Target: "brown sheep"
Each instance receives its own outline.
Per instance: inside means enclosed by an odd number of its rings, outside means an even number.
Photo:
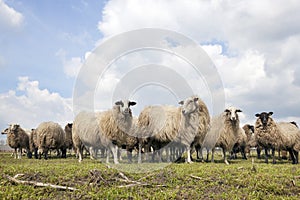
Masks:
[[[7,134],[7,144],[16,151],[14,152],[15,158],[21,159],[22,149],[26,149],[28,158],[31,158],[32,156],[29,145],[29,141],[30,133],[21,128],[20,125],[16,124],[10,124],[8,128],[3,131],[2,130],[2,134]]]

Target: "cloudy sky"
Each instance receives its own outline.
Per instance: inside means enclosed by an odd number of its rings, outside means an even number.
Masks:
[[[79,1],[63,0],[46,0],[42,1],[32,0],[0,0],[0,115],[0,129],[4,129],[9,123],[19,123],[25,128],[33,128],[43,121],[56,121],[62,125],[74,119],[73,96],[79,72],[86,64],[95,50],[104,43],[120,34],[143,28],[165,29],[179,33],[189,38],[202,47],[215,66],[224,88],[226,106],[233,105],[242,109],[242,123],[254,123],[255,119],[254,114],[263,111],[273,111],[275,120],[292,120],[300,123],[300,11],[300,4],[298,0],[288,0],[284,2],[277,0],[240,0],[197,0],[193,1],[171,0],[156,0],[152,1],[136,0],[115,0],[109,1],[83,0]],[[210,92],[205,83],[210,77],[195,76],[189,65],[177,56],[151,49],[127,54],[115,61],[97,81],[96,89],[93,95],[96,110],[108,109],[112,104],[112,94],[124,76],[137,70],[139,66],[154,64],[168,67],[184,78],[193,90],[207,103],[211,113],[213,113]],[[176,104],[178,96],[172,94],[172,90],[162,83],[142,85],[129,95],[139,103],[133,110],[136,116],[146,104]],[[148,40],[149,36],[144,35],[142,39]],[[135,39],[128,42],[135,45]],[[112,47],[118,49],[118,43]]]

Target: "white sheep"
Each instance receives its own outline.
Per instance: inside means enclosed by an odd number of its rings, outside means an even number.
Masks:
[[[212,118],[211,125],[211,127],[203,143],[203,144],[202,148],[206,148],[207,152],[207,159],[208,161],[209,152],[212,151],[212,157],[211,161],[214,162],[214,155],[215,147],[221,147],[223,152],[224,162],[227,164],[229,164],[227,160],[226,153],[226,151],[231,151],[237,140],[242,133],[243,131],[240,127],[240,122],[238,114],[238,112],[242,112],[241,110],[234,107],[229,107],[220,115]]]
[[[108,149],[107,154],[107,158],[106,162],[109,163],[109,156],[110,150],[113,154],[114,162],[115,164],[119,163],[117,156],[118,146],[121,147],[128,142],[128,137],[132,134],[130,133],[132,126],[132,114],[130,106],[134,106],[136,102],[126,100],[116,102],[112,109],[102,112],[80,112],[75,118],[73,125],[72,131],[74,135],[73,140],[74,142],[74,138],[78,137],[82,143],[84,145],[89,148],[91,147],[96,149],[100,149],[104,148]],[[81,163],[82,157],[79,155],[79,160]]]
[[[273,164],[276,163],[275,156],[275,150],[285,150],[289,151],[293,164],[298,164],[298,153],[300,149],[300,132],[298,128],[295,124],[288,122],[280,122],[276,123],[271,117],[274,112],[263,112],[255,115],[257,118],[255,125],[255,135],[257,143],[265,149],[266,155],[268,149],[272,149]],[[268,156],[265,156],[265,162],[268,163]]]
[[[48,151],[54,149],[58,151],[61,150],[62,152],[62,158],[66,158],[65,136],[65,133],[61,126],[57,123],[49,121],[50,122],[43,122],[35,129],[36,133],[39,157],[40,159],[43,153],[45,159],[48,159]]]
[[[194,139],[200,140],[205,137],[208,129],[209,123],[209,117],[208,110],[206,106],[202,100],[197,96],[192,96],[183,101],[178,103],[182,105],[181,107],[167,106],[148,106],[143,109],[139,116],[138,121],[139,138],[143,138],[148,144],[154,148],[154,150],[158,150],[159,156],[159,161],[161,161],[161,148],[167,145],[171,147],[177,144],[183,145],[186,148],[187,156],[186,162],[191,163],[191,158],[190,154],[191,144],[196,140]],[[141,150],[139,150],[139,158],[138,162],[141,162],[141,158],[140,154]],[[139,149],[142,147],[139,145]]]
[[[14,153],[14,157],[20,159],[21,159],[22,151],[22,149],[26,149],[28,158],[31,158],[32,156],[30,149],[29,142],[30,132],[23,129],[22,129],[20,125],[16,124],[10,124],[8,128],[1,132],[3,134],[7,134],[7,144],[12,148],[15,150]]]

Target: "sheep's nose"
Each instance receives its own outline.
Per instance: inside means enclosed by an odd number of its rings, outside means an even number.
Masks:
[[[182,110],[182,114],[185,114],[185,110]]]

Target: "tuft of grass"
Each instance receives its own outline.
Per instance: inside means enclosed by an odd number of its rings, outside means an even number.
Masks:
[[[109,167],[97,161],[86,159],[80,164],[73,156],[66,159],[59,159],[39,160],[23,158],[20,160],[12,159],[9,154],[0,153],[0,199],[300,199],[300,179],[294,177],[299,177],[300,173],[300,167],[284,161],[277,164],[264,164],[262,160],[239,160],[232,161],[230,165],[226,165],[220,162],[216,163],[201,163],[197,162],[189,164],[184,163],[176,164],[159,164],[155,163],[131,164],[124,163],[117,166],[113,165]],[[76,191],[60,190],[49,187],[39,187],[31,185],[17,184],[9,181],[5,175],[14,176],[17,174],[25,174],[17,178],[20,180],[48,183],[76,188]],[[137,185],[130,187],[119,187],[128,185],[134,182],[146,183],[146,185]],[[129,180],[127,183],[120,175],[121,171]]]

